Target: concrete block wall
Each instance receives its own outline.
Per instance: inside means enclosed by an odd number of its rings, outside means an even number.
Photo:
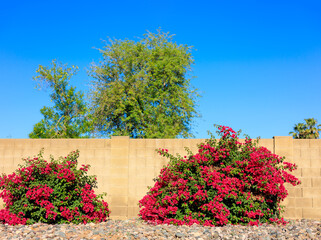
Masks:
[[[178,153],[183,156],[187,153],[183,147],[187,147],[196,154],[198,144],[205,141],[205,139],[131,139],[127,137],[113,137],[109,139],[0,139],[0,172],[8,174],[13,172],[22,161],[21,159],[38,154],[41,148],[45,149],[45,156],[53,155],[54,157],[65,156],[71,151],[78,149],[80,150],[79,164],[90,164],[91,168],[89,172],[90,175],[97,175],[98,185],[97,193],[107,192],[105,199],[108,203],[112,212],[111,217],[115,219],[123,219],[137,217],[139,209],[138,202],[148,191],[147,187],[154,184],[153,179],[157,177],[162,167],[167,164],[168,159],[159,156],[155,149],[160,148],[168,149],[170,153],[174,154]],[[297,187],[287,186],[289,196],[283,203],[286,207],[285,218],[304,218],[321,219],[321,140],[296,140],[289,137],[275,137],[271,139],[261,139],[259,145],[264,146],[274,153],[285,156],[287,161],[296,163],[300,168],[294,173],[303,182]]]
[[[298,168],[293,174],[301,180],[301,185],[294,187],[290,185],[287,185],[287,189],[289,194],[284,203],[286,207],[284,215],[289,218],[300,218],[321,219],[321,139],[293,139],[290,137],[275,137],[275,153],[277,154],[286,156],[286,160],[290,162],[298,164]]]

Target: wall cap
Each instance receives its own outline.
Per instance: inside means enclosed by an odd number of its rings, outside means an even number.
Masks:
[[[111,139],[129,139],[129,136],[111,136]]]
[[[291,136],[273,136],[273,139],[280,138],[284,138],[284,139],[288,138],[289,139],[293,139],[293,137]]]

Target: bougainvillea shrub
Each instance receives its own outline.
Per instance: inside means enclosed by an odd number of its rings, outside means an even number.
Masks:
[[[9,175],[3,174],[0,178],[0,188],[2,191],[0,195],[5,204],[5,208],[0,210],[0,222],[12,225],[19,224],[32,224],[38,222],[51,224],[99,222],[104,221],[109,217],[109,213],[108,204],[102,200],[103,195],[96,195],[93,189],[97,183],[95,176],[88,176],[87,172],[90,166],[83,164],[81,168],[77,168],[79,152],[75,150],[66,157],[55,160],[52,156],[49,162],[43,159],[42,150],[37,157],[24,159],[24,164],[20,166],[15,172]]]
[[[288,194],[283,184],[289,183],[294,186],[300,183],[298,179],[285,170],[292,171],[296,169],[296,165],[284,161],[284,157],[277,156],[264,147],[259,147],[258,142],[247,137],[244,143],[239,142],[239,133],[228,127],[218,125],[218,133],[221,137],[219,141],[213,137],[198,146],[198,153],[193,154],[189,151],[187,157],[173,156],[165,149],[157,150],[161,155],[170,159],[169,164],[162,169],[159,176],[155,180],[155,184],[139,202],[141,218],[151,223],[160,224],[191,225],[195,223],[208,226],[219,226],[230,224],[257,225],[263,223],[271,223],[286,224],[285,220],[281,217],[282,209],[281,202]]]

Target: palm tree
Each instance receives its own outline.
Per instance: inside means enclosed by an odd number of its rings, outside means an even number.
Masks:
[[[321,131],[321,124],[317,125],[318,121],[316,119],[312,118],[307,118],[309,119],[304,119],[305,121],[305,123],[301,123],[295,124],[294,128],[294,132],[290,132],[289,134],[293,136],[296,139],[315,139],[319,138],[319,131]]]

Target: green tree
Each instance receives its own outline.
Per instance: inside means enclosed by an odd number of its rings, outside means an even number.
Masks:
[[[50,97],[55,106],[51,107],[43,107],[40,111],[44,118],[34,126],[33,130],[29,135],[30,138],[75,138],[88,137],[91,129],[91,122],[88,117],[88,109],[83,97],[83,93],[75,91],[75,87],[69,86],[69,79],[76,74],[78,70],[77,66],[68,67],[67,65],[63,65],[55,60],[53,60],[50,67],[45,67],[39,64],[39,68],[36,71],[37,75],[33,78],[37,83],[37,87],[40,91],[43,87],[50,88],[51,92]]]
[[[191,47],[184,45],[179,45],[172,41],[172,36],[159,30],[155,33],[147,32],[140,41],[122,40],[110,40],[100,51],[103,57],[99,64],[93,65],[90,72],[93,79],[92,83],[91,100],[96,129],[103,135],[127,135],[133,138],[164,138],[187,137],[192,136],[190,129],[193,118],[197,116],[195,99],[199,96],[197,90],[190,86],[190,75],[191,65],[194,61],[191,54]]]
[[[316,119],[312,118],[307,118],[309,119],[304,119],[305,121],[305,123],[301,123],[295,124],[294,128],[294,132],[290,132],[289,134],[293,136],[296,139],[315,139],[319,138],[319,131],[321,131],[321,124],[317,125],[318,121]]]

